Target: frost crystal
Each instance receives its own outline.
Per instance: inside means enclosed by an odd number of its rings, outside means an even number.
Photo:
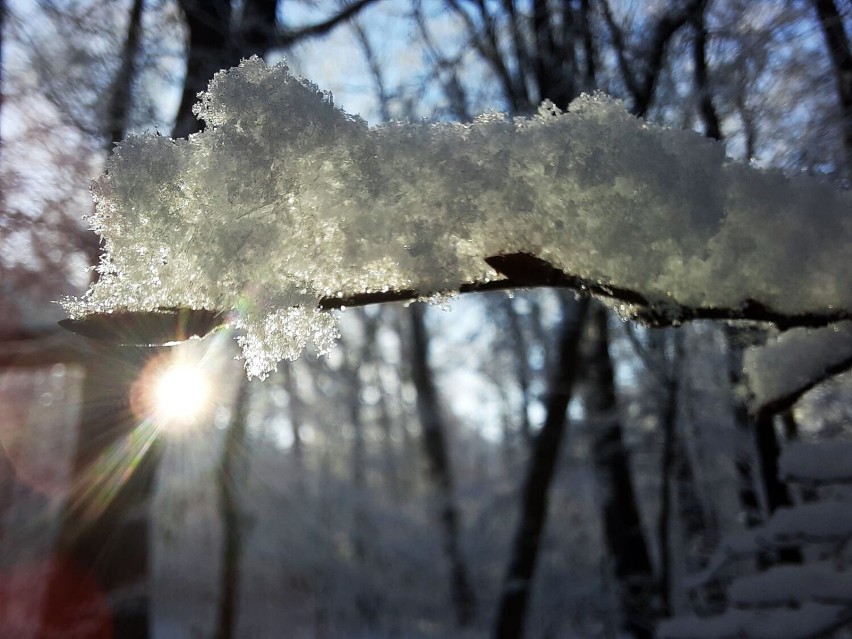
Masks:
[[[412,290],[419,295],[453,291],[462,284],[496,277],[482,258],[502,253],[528,252],[586,280],[638,291],[653,303],[735,308],[751,297],[783,313],[852,307],[852,282],[850,194],[836,192],[812,180],[759,171],[725,160],[723,146],[692,133],[652,126],[629,115],[621,103],[600,95],[582,96],[564,113],[547,104],[532,118],[513,120],[491,113],[469,124],[394,123],[369,129],[363,121],[336,108],[329,94],[289,74],[285,65],[268,68],[255,57],[215,77],[194,111],[208,124],[206,130],[181,141],[150,135],[126,139],[116,150],[93,190],[97,205],[91,226],[104,236],[106,251],[98,282],[81,298],[64,302],[73,317],[119,309],[140,310],[178,306],[237,311],[249,373],[263,376],[280,357],[295,357],[309,340],[326,349],[337,330],[319,300],[365,292]]]

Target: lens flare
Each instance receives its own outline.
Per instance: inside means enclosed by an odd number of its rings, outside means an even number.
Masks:
[[[131,395],[131,405],[138,420],[150,422],[161,435],[179,435],[203,426],[211,418],[215,399],[213,395],[213,380],[210,370],[203,360],[185,351],[168,351],[148,362],[135,383]]]
[[[196,367],[185,365],[174,365],[164,370],[155,382],[154,397],[154,412],[156,417],[167,422],[189,423],[195,421],[205,410],[210,399],[210,390],[209,383],[203,371]]]

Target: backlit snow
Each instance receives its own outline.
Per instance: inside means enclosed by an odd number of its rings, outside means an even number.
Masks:
[[[632,117],[619,102],[598,94],[579,97],[564,114],[546,103],[533,118],[511,120],[500,114],[486,114],[472,123],[398,123],[372,128],[334,106],[330,95],[288,73],[287,66],[268,67],[253,58],[215,77],[195,110],[208,128],[184,141],[153,135],[129,138],[117,148],[93,190],[98,208],[90,224],[104,237],[106,250],[98,282],[80,299],[64,302],[74,318],[91,313],[179,306],[234,310],[250,375],[266,375],[279,359],[296,357],[308,341],[328,350],[337,334],[335,317],[316,308],[323,297],[408,288],[425,295],[456,290],[460,284],[498,277],[482,259],[499,253],[530,252],[572,275],[640,292],[654,303],[736,308],[750,298],[784,314],[852,309],[852,197],[811,179],[756,169],[725,159],[723,147],[694,133],[658,127]]]

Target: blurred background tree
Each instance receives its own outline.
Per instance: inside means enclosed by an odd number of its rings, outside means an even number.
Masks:
[[[701,323],[655,331],[624,325],[603,308],[549,291],[490,294],[446,302],[452,312],[389,305],[344,313],[342,343],[326,358],[302,357],[262,383],[247,383],[223,336],[169,350],[102,346],[59,332],[57,297],[83,291],[99,258],[99,239],[84,226],[91,204],[87,186],[116,142],[135,132],[157,129],[179,137],[199,130],[190,108],[214,72],[250,55],[281,60],[335,94],[336,103],[376,124],[394,118],[467,120],[491,108],[529,116],[544,99],[563,109],[582,92],[601,90],[623,99],[635,115],[721,139],[731,157],[848,185],[850,104],[849,4],[828,0],[559,0],[360,0],[356,2],[7,0],[3,4],[0,193],[0,633],[25,637],[199,637],[651,637],[664,617],[724,611],[729,581],[751,570],[748,560],[693,588],[724,537],[765,524],[777,509],[826,497],[849,498],[843,486],[787,486],[778,475],[779,458],[793,440],[832,441],[850,438],[850,379],[843,374],[818,386],[782,416],[749,416],[742,372],[742,350],[768,339],[766,330]],[[163,358],[201,358],[214,388],[210,409],[193,429],[154,430],[136,405],[140,378]],[[761,568],[809,559],[788,546],[758,555]],[[847,536],[836,561],[849,563]]]

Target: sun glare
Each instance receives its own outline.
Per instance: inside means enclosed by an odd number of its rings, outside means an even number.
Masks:
[[[174,365],[162,371],[155,383],[154,396],[154,410],[158,420],[173,423],[186,424],[195,421],[204,411],[208,404],[210,397],[210,390],[208,381],[203,371],[197,367],[182,365]]]
[[[211,425],[220,399],[223,364],[232,361],[220,347],[222,340],[192,341],[164,350],[149,357],[131,388],[130,405],[133,414],[140,424],[150,424],[157,435],[183,437]]]

